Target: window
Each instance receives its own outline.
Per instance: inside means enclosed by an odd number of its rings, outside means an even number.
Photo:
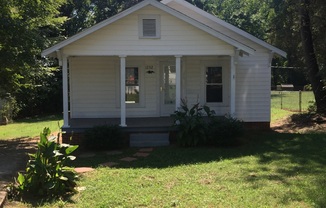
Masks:
[[[209,103],[214,103],[223,102],[223,92],[222,67],[207,67],[206,72],[206,102]]]
[[[139,72],[137,67],[127,67],[126,70],[126,91],[125,93],[126,103],[139,103],[140,94],[139,93],[139,88],[140,90],[139,83]]]
[[[143,36],[146,37],[156,37],[156,19],[145,19],[141,20],[143,21]]]
[[[142,38],[160,38],[160,16],[158,15],[140,15],[139,18],[139,37]]]

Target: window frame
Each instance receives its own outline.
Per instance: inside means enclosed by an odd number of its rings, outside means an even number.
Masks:
[[[125,69],[130,68],[138,68],[138,75],[139,95],[139,103],[125,103],[127,108],[141,108],[145,107],[145,88],[144,77],[145,73],[144,66],[141,62],[137,62],[131,61],[130,63],[126,64]],[[120,101],[121,97],[120,90],[121,92],[120,73],[120,69],[119,64],[116,63],[116,85],[117,83],[116,90],[116,107],[119,108],[120,108]]]
[[[230,71],[229,73],[230,68],[229,64],[228,59],[224,58],[218,58],[218,60],[214,61],[210,59],[203,59],[200,61],[201,69],[201,95],[202,93],[201,99],[200,99],[202,103],[204,103],[210,107],[228,107],[230,104],[230,94],[229,96],[230,90],[230,80],[229,82]],[[221,67],[222,69],[222,102],[207,102],[206,93],[206,69],[209,67]]]
[[[127,91],[127,87],[132,86],[138,86],[139,90],[138,95],[138,102],[132,103],[133,102],[128,102],[127,99],[127,94],[125,99],[126,100],[126,104],[129,105],[129,104],[134,105],[139,105],[141,101],[141,94],[140,77],[140,71],[139,67],[125,67],[126,73],[126,75],[127,76],[127,70],[130,69],[137,69],[137,83],[135,84],[128,84],[128,79],[127,77],[125,78],[126,82],[125,80],[125,87]],[[124,93],[126,94],[128,93]]]
[[[161,36],[161,26],[160,15],[154,14],[143,14],[138,16],[138,24],[139,38],[142,39],[159,39]],[[145,36],[143,33],[143,20],[146,19],[154,19],[156,24],[155,26],[156,30],[156,35],[154,36]]]
[[[224,71],[222,66],[206,66],[205,69],[205,103],[210,104],[218,103],[216,104],[224,103],[225,99],[224,92],[225,94],[224,86],[225,88],[224,84],[225,80],[223,79],[225,79],[223,75],[224,75]],[[222,93],[221,97],[222,101],[220,102],[208,102],[207,99],[207,86],[221,86],[222,88],[222,92],[220,93]],[[208,83],[207,80],[207,72],[209,69],[210,68],[217,68],[221,70],[221,82]]]

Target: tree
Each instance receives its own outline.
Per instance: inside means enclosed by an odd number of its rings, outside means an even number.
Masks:
[[[26,90],[34,90],[39,83],[36,82],[35,75],[40,74],[44,74],[44,63],[40,56],[41,50],[52,44],[53,40],[60,37],[60,27],[66,18],[59,15],[58,9],[65,3],[65,0],[1,0],[0,5],[0,78],[0,98],[4,98],[9,93],[18,101],[25,95]],[[22,105],[24,103],[18,102]]]
[[[317,61],[316,52],[314,45],[312,32],[312,28],[310,14],[310,0],[300,0],[300,11],[299,9],[300,16],[301,36],[304,55],[306,64],[309,71],[309,76],[314,94],[317,108],[317,112],[324,113],[326,112],[326,91],[325,86],[320,73],[319,66]]]

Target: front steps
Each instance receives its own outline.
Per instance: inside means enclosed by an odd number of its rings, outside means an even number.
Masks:
[[[167,146],[170,144],[169,139],[169,133],[130,133],[130,147],[150,147]]]

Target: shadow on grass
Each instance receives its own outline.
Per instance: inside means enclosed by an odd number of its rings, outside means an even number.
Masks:
[[[129,168],[133,169],[144,168],[166,168],[187,165],[216,162],[235,159],[230,163],[240,165],[244,180],[248,182],[253,189],[265,186],[266,182],[274,184],[290,185],[301,190],[300,192],[290,190],[285,193],[280,193],[284,199],[279,202],[285,205],[294,199],[299,201],[305,200],[301,193],[307,197],[319,207],[326,205],[326,191],[320,191],[325,190],[326,182],[326,134],[296,134],[269,132],[267,133],[253,134],[248,137],[248,142],[242,146],[225,148],[206,147],[194,148],[180,148],[175,146],[156,148],[151,152],[149,157],[143,158],[139,158],[135,161],[131,162],[124,162],[119,160],[123,157],[131,157],[139,150],[131,148],[124,150],[122,155],[109,156],[104,153],[98,153],[94,158],[80,158],[76,161],[78,165],[97,167],[102,163],[110,161],[119,163],[115,168]],[[254,163],[244,158],[248,156],[255,157],[254,166],[245,163]],[[313,181],[313,184],[305,184],[309,182]],[[308,177],[307,181],[301,178]],[[276,195],[279,193],[270,193]]]
[[[40,122],[53,121],[57,121],[62,120],[63,115],[50,115],[46,116],[39,116],[31,117],[20,119],[15,120],[14,123],[35,123]]]
[[[38,140],[33,139],[25,138],[16,138],[18,139],[6,140],[0,140],[0,184],[5,185],[14,182],[13,178],[17,176],[18,171],[22,171],[25,170],[28,159],[28,153],[35,153]],[[2,188],[4,187],[0,187],[0,189]]]
[[[269,132],[267,133],[263,133],[251,135],[246,139],[247,143],[240,146],[232,147],[207,147],[183,148],[172,145],[168,147],[162,147],[154,148],[149,157],[139,159],[130,163],[125,163],[119,162],[118,168],[163,168],[175,166],[201,163],[205,163],[248,156],[257,156],[262,164],[277,160],[285,157],[299,165],[303,165],[307,162],[313,162],[317,164],[326,164],[326,151],[322,151],[320,148],[326,146],[326,134],[292,134]],[[131,157],[137,152],[139,148],[130,148],[121,150],[124,154],[115,156],[108,155],[104,152],[97,152],[95,157],[87,158],[79,158],[73,163],[79,166],[88,166],[97,167],[102,163],[111,160],[116,162],[122,157]]]

